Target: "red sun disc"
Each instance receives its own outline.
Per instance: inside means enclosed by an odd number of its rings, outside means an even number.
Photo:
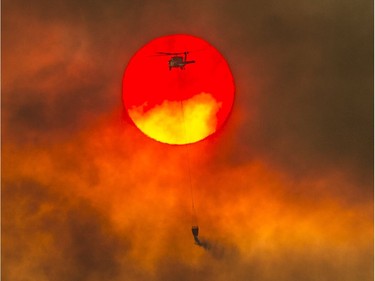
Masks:
[[[184,144],[197,142],[216,132],[223,124],[229,115],[233,104],[234,96],[234,83],[232,74],[224,57],[211,45],[198,37],[179,34],[160,37],[149,42],[133,55],[125,71],[123,78],[123,102],[128,114],[136,126],[149,137],[161,142],[171,144]]]

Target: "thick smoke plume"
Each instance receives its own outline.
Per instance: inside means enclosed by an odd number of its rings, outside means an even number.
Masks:
[[[318,280],[373,281],[373,9],[373,1],[275,1],[230,1],[214,0],[190,1],[98,1],[4,0],[2,6],[2,279],[15,281],[34,280],[107,280],[162,281],[176,280],[235,281],[248,280],[269,281]],[[206,140],[188,146],[190,159],[186,158],[186,147],[165,145],[145,137],[127,118],[121,102],[121,81],[127,62],[138,49],[153,38],[174,33],[187,33],[203,38],[217,48],[227,60],[235,80],[235,101],[231,116],[219,132]],[[190,178],[202,236],[198,236],[200,247],[194,245],[190,230]]]

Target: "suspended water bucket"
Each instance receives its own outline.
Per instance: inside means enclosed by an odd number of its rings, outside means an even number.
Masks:
[[[199,227],[197,226],[193,226],[192,228],[192,232],[193,236],[196,236],[194,237],[198,236],[199,232]]]

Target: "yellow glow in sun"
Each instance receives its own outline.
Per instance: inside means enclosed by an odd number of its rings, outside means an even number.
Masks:
[[[216,114],[221,107],[221,103],[217,102],[213,96],[209,93],[202,92],[186,100],[180,101],[165,101],[161,104],[156,106],[145,112],[144,105],[138,107],[134,107],[129,110],[129,115],[140,130],[148,136],[160,142],[171,144],[182,144],[193,143],[203,139],[215,132],[216,128],[217,120]]]

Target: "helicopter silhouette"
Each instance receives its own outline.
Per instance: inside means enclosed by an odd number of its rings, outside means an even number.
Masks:
[[[168,62],[169,68],[169,70],[172,70],[172,68],[179,68],[182,70],[186,69],[185,68],[185,65],[195,63],[195,61],[193,60],[188,61],[187,59],[187,55],[190,53],[186,51],[184,52],[157,52],[157,55],[162,56],[172,56]]]

